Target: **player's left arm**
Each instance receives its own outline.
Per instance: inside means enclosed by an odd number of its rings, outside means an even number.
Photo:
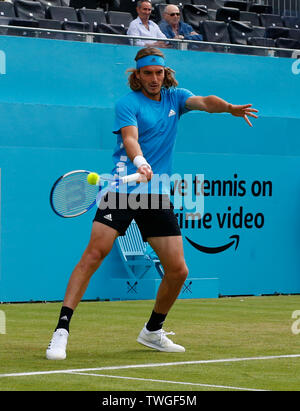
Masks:
[[[243,117],[248,124],[248,125],[252,127],[252,123],[250,121],[248,117],[258,118],[256,114],[259,110],[252,108],[252,104],[238,105],[234,105],[214,95],[204,97],[200,96],[193,96],[188,98],[185,104],[185,107],[190,110],[196,110],[205,111],[209,113],[229,113],[237,117]]]

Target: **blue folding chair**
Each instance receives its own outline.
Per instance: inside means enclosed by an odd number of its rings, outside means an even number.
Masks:
[[[154,267],[161,278],[162,278],[164,274],[162,266],[156,254],[152,251],[147,253],[148,243],[143,241],[141,234],[134,219],[126,231],[125,235],[118,238],[116,243],[126,270],[130,278],[141,279],[145,276],[150,269]]]

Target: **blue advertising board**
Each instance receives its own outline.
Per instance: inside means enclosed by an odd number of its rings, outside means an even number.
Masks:
[[[300,154],[298,97],[300,89],[300,76],[295,69],[295,60],[291,59],[171,50],[164,50],[168,65],[175,70],[179,86],[189,89],[196,95],[217,95],[234,104],[252,103],[260,112],[251,129],[243,120],[226,114],[188,113],[181,118],[174,156],[174,179],[171,192],[173,201],[179,204],[176,211],[182,232],[189,275],[179,298],[216,297],[220,295],[252,295],[300,292],[299,223]],[[0,105],[1,137],[0,141],[1,199],[0,301],[47,301],[62,300],[69,277],[88,241],[95,209],[78,218],[64,220],[53,214],[49,204],[49,192],[54,181],[65,172],[76,169],[110,172],[112,165],[111,157],[116,138],[112,133],[115,101],[128,91],[126,69],[133,66],[137,47],[0,36]],[[154,271],[142,280],[130,281],[115,246],[93,277],[83,299],[154,299],[161,278]],[[191,196],[203,206],[200,220],[185,200]]]

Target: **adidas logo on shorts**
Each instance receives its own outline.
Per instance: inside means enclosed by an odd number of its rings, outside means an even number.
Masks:
[[[103,218],[108,219],[106,220],[112,221],[112,215],[110,214],[108,214],[103,217]]]

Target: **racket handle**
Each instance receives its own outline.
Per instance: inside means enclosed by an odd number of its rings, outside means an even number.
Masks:
[[[141,179],[141,175],[140,173],[137,173],[133,174],[125,176],[120,179],[123,184],[125,184],[129,182],[137,181],[140,177]]]

